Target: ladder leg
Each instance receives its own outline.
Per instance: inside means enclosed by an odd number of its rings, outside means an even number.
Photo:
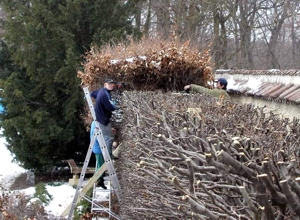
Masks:
[[[99,170],[95,174],[92,178],[93,182],[89,181],[88,185],[90,185],[88,189],[86,188],[86,192],[81,191],[81,194],[86,193],[91,186],[95,183],[105,170],[106,167],[108,171],[110,183],[111,183],[110,190],[113,189],[119,201],[120,201],[119,191],[120,187],[116,173],[105,142],[102,131],[101,131],[99,122],[96,121],[96,117],[93,104],[89,92],[88,87],[83,88],[85,95],[87,101],[94,121],[96,122],[96,125],[99,129],[93,137],[89,146],[89,149],[87,153],[78,184],[76,190],[75,196],[74,196],[72,204],[66,210],[62,215],[63,216],[68,209],[69,212],[68,220],[71,220],[73,215],[74,209],[79,199],[80,190],[83,182],[87,167],[91,157],[92,149],[97,138],[97,140],[100,145],[103,157],[105,162]],[[109,217],[111,214],[111,192],[110,191],[109,204],[109,210],[110,208]],[[112,215],[118,219],[116,215]]]
[[[106,170],[106,166],[104,163],[100,168],[93,176],[82,189],[80,192],[81,197],[82,196],[85,195],[88,191],[90,189],[94,186],[93,185],[105,171]],[[73,201],[64,211],[61,215],[61,217],[65,217],[70,211],[71,208],[74,203],[77,204],[78,200],[79,202],[79,197],[77,197],[77,200],[73,199]]]
[[[84,178],[86,171],[87,168],[89,163],[92,151],[92,147],[94,146],[95,141],[95,137],[93,137],[89,146],[89,147],[84,163],[84,165],[81,172],[80,179],[77,186],[75,196],[74,195],[72,206],[69,213],[68,220],[71,220],[74,210],[75,206],[76,206],[79,194]]]

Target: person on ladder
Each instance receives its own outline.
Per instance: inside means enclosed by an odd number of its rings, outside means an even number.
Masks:
[[[97,139],[96,139],[94,143],[94,145],[92,150],[95,155],[96,161],[96,167],[95,172],[104,164],[104,160],[100,146]],[[107,189],[107,188],[104,183],[104,181],[105,171],[100,177],[98,180],[97,186],[104,188],[102,189]],[[93,121],[91,125],[90,134],[90,139],[92,139],[96,130],[99,129],[96,125],[95,121]]]
[[[99,89],[101,90],[96,90],[90,93],[90,96],[96,100],[95,106],[95,110],[96,120],[99,122],[102,133],[109,153],[112,160],[119,159],[113,155],[112,152],[113,143],[114,139],[114,135],[111,124],[110,120],[112,116],[112,111],[116,110],[117,108],[113,102],[111,100],[110,92],[114,89],[116,84],[118,84],[112,79],[105,79],[103,88]]]

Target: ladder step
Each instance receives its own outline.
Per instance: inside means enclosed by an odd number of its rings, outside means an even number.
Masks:
[[[97,202],[102,202],[109,201],[109,198],[105,197],[95,197],[97,198],[93,198],[92,200],[95,204]]]
[[[99,217],[97,217],[97,220],[109,220],[109,218]],[[94,218],[93,217],[93,219],[94,219]]]
[[[90,210],[95,211],[108,211],[111,209],[107,208],[97,208],[99,207],[95,208],[97,207],[93,208]]]
[[[101,188],[103,187],[95,187],[95,191],[104,192],[110,192],[111,189],[109,187],[106,189]]]
[[[109,199],[102,198],[100,199],[93,199],[93,203],[100,202],[109,202]]]

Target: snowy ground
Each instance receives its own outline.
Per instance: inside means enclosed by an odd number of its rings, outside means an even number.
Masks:
[[[58,186],[54,186],[46,185],[47,192],[52,196],[51,202],[44,208],[48,213],[56,216],[60,216],[65,210],[73,201],[75,193],[75,189],[67,183],[62,183],[64,184]],[[27,172],[17,164],[12,162],[13,157],[7,149],[5,145],[5,141],[4,138],[0,137],[0,183],[8,190],[13,183],[15,178],[21,174]],[[29,188],[18,191],[22,192],[31,197],[33,197],[35,191],[35,187],[29,187]],[[104,191],[103,196],[108,196]],[[83,185],[87,182],[84,181]]]
[[[5,146],[5,142],[4,138],[0,138],[0,181],[4,187],[9,188],[12,183],[13,183],[14,179],[22,173],[27,172],[17,164],[16,163],[12,163],[12,157],[10,154],[10,153]]]
[[[49,193],[53,198],[51,202],[45,207],[46,211],[56,216],[60,216],[61,214],[73,200],[75,193],[75,189],[66,183],[59,186],[51,186],[47,185],[46,188]],[[0,138],[0,181],[5,188],[9,189],[15,178],[21,174],[27,172],[17,164],[12,162],[13,157],[12,156],[5,146],[5,142],[4,138]],[[24,192],[27,195],[32,197],[35,192],[35,187],[30,187],[19,192]]]

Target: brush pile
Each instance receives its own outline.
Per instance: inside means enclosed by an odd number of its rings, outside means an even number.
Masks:
[[[118,175],[122,188],[122,203],[120,207],[120,216],[124,219],[208,219],[212,220],[229,219],[265,219],[269,220],[282,219],[300,219],[300,173],[299,164],[300,139],[299,134],[300,130],[299,119],[289,120],[280,118],[272,112],[265,114],[264,109],[248,105],[238,105],[229,102],[221,104],[214,99],[203,95],[162,93],[156,92],[141,92],[133,91],[123,93],[124,113],[124,123],[121,127],[122,147],[120,159],[117,163]]]
[[[192,83],[208,86],[213,77],[209,64],[210,58],[206,50],[201,56],[196,50],[190,50],[187,44],[180,45],[175,39],[168,43],[144,43],[127,46],[120,45],[113,48],[98,51],[94,49],[91,53],[87,54],[83,72],[77,72],[84,86],[89,86],[91,90],[99,88],[104,79],[109,77],[124,83],[126,90],[119,96],[123,119],[115,126],[118,130],[118,141],[122,143],[119,158],[115,163],[118,177],[122,189],[118,215],[123,219],[206,219],[215,220],[224,219],[269,220],[300,219],[300,159],[300,130],[299,119],[292,120],[281,118],[273,112],[266,114],[263,108],[259,108],[252,105],[241,105],[231,102],[219,102],[215,99],[204,95],[196,94],[172,93],[171,91],[182,90],[184,85]],[[85,119],[91,118],[86,114]]]

